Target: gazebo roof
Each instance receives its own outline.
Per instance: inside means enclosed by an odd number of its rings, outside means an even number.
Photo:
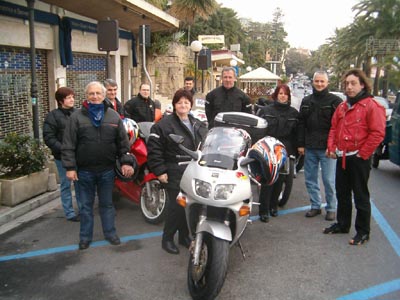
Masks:
[[[243,82],[277,82],[278,80],[282,80],[282,78],[275,74],[262,67],[260,67],[243,75],[239,77],[240,81]]]

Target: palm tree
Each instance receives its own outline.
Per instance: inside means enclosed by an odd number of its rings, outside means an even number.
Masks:
[[[190,27],[194,22],[197,17],[199,18],[208,19],[208,17],[214,13],[219,6],[215,0],[174,0],[171,6],[170,13],[184,23],[184,26],[187,26],[188,30],[188,45],[190,42]]]

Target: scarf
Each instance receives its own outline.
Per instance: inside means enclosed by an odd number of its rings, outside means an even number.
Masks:
[[[95,127],[99,127],[104,116],[104,104],[102,103],[98,104],[88,103],[88,107],[89,117],[91,121],[91,122]]]

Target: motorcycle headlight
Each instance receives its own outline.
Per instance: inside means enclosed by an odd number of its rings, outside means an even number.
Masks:
[[[211,184],[207,182],[197,179],[195,179],[195,193],[199,196],[205,198],[209,198],[211,194]]]
[[[230,197],[233,192],[235,185],[233,184],[220,184],[222,185],[217,185],[215,188],[215,192],[214,196],[215,200],[226,200]]]

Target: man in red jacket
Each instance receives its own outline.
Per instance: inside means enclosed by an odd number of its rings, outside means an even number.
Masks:
[[[385,134],[386,120],[384,108],[370,95],[371,86],[364,72],[358,69],[351,69],[344,75],[345,91],[347,100],[338,106],[332,118],[332,124],[328,138],[327,157],[337,158],[336,179],[336,190],[338,203],[337,214],[337,222],[324,230],[324,234],[348,233],[351,226],[352,210],[352,193],[354,193],[354,200],[357,211],[355,223],[356,235],[348,242],[352,245],[360,245],[369,240],[371,212],[370,196],[368,186],[368,182],[370,171],[370,158],[374,151],[384,138]]]

